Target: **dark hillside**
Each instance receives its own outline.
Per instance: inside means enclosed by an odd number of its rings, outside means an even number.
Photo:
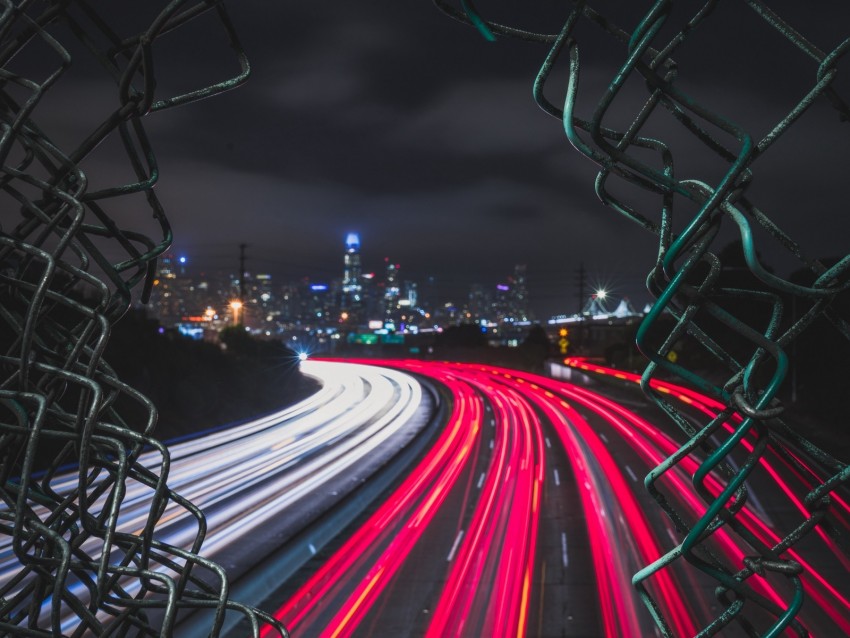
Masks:
[[[115,324],[104,358],[116,371],[120,379],[146,395],[153,401],[160,413],[155,435],[162,440],[190,434],[214,427],[241,421],[285,407],[317,391],[316,383],[300,374],[297,354],[279,343],[254,340],[243,333],[236,338],[226,352],[217,344],[188,339],[172,331],[162,331],[156,320],[148,319],[143,311],[132,310]]]

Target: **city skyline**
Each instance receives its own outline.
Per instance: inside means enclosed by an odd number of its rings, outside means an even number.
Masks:
[[[246,245],[239,244],[239,268],[216,274],[193,268],[187,255],[170,251],[160,258],[148,310],[166,326],[202,327],[219,330],[228,325],[243,324],[253,332],[271,337],[302,330],[355,332],[362,329],[405,332],[463,323],[480,323],[482,327],[527,326],[537,320],[530,308],[525,264],[514,264],[512,272],[492,287],[472,282],[464,295],[456,299],[442,298],[434,281],[416,281],[406,275],[400,263],[384,257],[383,271],[364,272],[361,265],[360,238],[356,232],[348,232],[345,237],[340,268],[333,277],[322,279],[302,275],[294,279],[276,279],[270,274],[250,270],[245,254]]]
[[[583,262],[576,262],[572,268],[559,273],[549,271],[535,272],[524,262],[510,263],[489,263],[483,277],[475,278],[476,273],[464,271],[441,270],[439,275],[411,265],[400,251],[390,251],[389,255],[370,249],[369,239],[353,227],[347,231],[328,236],[327,251],[334,255],[321,262],[317,259],[314,263],[292,263],[276,258],[261,247],[246,243],[246,270],[247,274],[270,273],[278,285],[293,284],[302,281],[331,286],[335,280],[343,281],[345,267],[341,250],[350,235],[356,234],[365,248],[360,252],[361,269],[364,274],[380,278],[386,264],[391,262],[398,265],[401,278],[431,285],[432,291],[443,303],[450,302],[460,305],[466,303],[472,289],[478,287],[494,292],[508,281],[518,263],[525,265],[528,273],[528,298],[529,307],[537,321],[544,322],[551,317],[578,312],[592,292],[604,289],[618,300],[626,298],[636,307],[642,307],[650,301],[650,295],[641,288],[642,282],[639,278],[611,270],[603,264],[597,269]],[[223,252],[224,244],[219,245],[219,250],[212,253],[201,250],[198,254],[181,249],[178,241],[168,254],[186,259],[186,267],[196,275],[206,275],[222,279],[235,275],[239,272],[240,243],[229,244],[229,253]],[[585,271],[585,294],[580,302],[578,280],[582,267]]]

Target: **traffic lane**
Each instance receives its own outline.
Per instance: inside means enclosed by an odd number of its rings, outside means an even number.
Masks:
[[[453,565],[458,559],[460,546],[469,536],[469,532],[496,449],[497,428],[493,408],[487,397],[479,393],[483,408],[479,440],[472,452],[470,460],[455,486],[431,523],[415,545],[376,605],[365,617],[358,631],[358,635],[425,636],[433,620]]]
[[[782,450],[770,445],[759,465],[748,479],[750,504],[773,529],[794,530],[811,511],[803,504],[806,494],[832,474],[802,452],[792,447]],[[572,365],[581,366],[579,370],[568,368],[570,377],[575,381],[582,379],[591,386],[606,387],[605,391],[660,427],[667,435],[678,441],[682,441],[683,433],[656,406],[650,404],[634,382],[639,381],[639,375],[574,360]],[[838,565],[845,570],[850,570],[850,545],[840,542],[850,534],[850,485],[844,483],[836,486],[830,497],[830,505],[826,516],[827,526],[818,528],[803,541],[805,545],[811,536],[818,536],[824,545],[815,553],[822,554],[826,551],[836,558],[823,567],[829,572]],[[722,404],[689,389],[663,381],[653,380],[652,387],[659,392],[661,397],[677,406],[680,413],[696,429],[700,429],[723,408]],[[751,433],[728,460],[733,472],[740,467],[753,448],[755,438]],[[722,431],[728,433],[742,421],[740,415],[733,415]],[[842,532],[830,537],[825,530],[829,525]],[[710,439],[716,447],[725,435],[715,434]],[[604,384],[587,376],[592,373],[609,380]],[[781,498],[770,497],[778,488],[785,495]],[[623,383],[618,386],[610,383],[619,378]],[[778,436],[777,432],[771,431],[772,436]]]
[[[582,488],[565,449],[559,444],[554,425],[538,410],[543,426],[547,470],[542,493],[537,555],[528,626],[529,635],[541,637],[556,636],[594,637],[600,635],[600,607],[587,524],[587,517],[582,507],[579,492]]]
[[[493,445],[493,461],[484,478],[474,517],[459,547],[445,588],[426,635],[492,635],[497,631],[519,636],[525,635],[539,512],[540,485],[543,479],[543,447],[541,430],[528,404],[517,391],[493,386],[488,377],[463,369],[463,377],[476,386],[492,404],[496,424]]]
[[[418,538],[433,518],[458,478],[478,440],[482,410],[480,401],[469,386],[443,375],[435,375],[436,379],[445,383],[454,396],[454,405],[446,428],[422,461],[366,522],[332,555],[275,614],[288,626],[323,627],[346,632],[357,625],[374,601],[399,569]],[[364,573],[359,576],[342,576],[356,561]],[[332,615],[330,620],[315,621],[314,616],[319,612]],[[330,599],[334,599],[333,605],[327,604],[330,613],[318,608]],[[376,547],[378,539],[384,539],[385,547]],[[386,537],[383,532],[384,527],[390,530]],[[354,589],[346,588],[345,583],[353,585]]]
[[[579,491],[586,518],[599,600],[603,633],[610,635],[652,635],[655,630],[654,624],[631,585],[631,575],[636,566],[660,553],[658,543],[619,470],[599,438],[575,409],[544,384],[550,380],[534,375],[494,370],[494,374],[498,374],[517,383],[524,383],[533,399],[555,426],[555,432],[565,450],[579,479]],[[678,634],[687,634],[692,628],[687,604],[681,597],[669,574],[659,576],[657,587],[662,606],[666,608]]]
[[[838,580],[833,577],[834,572],[815,565],[814,557],[827,558],[833,553],[822,548],[809,556],[801,552],[802,546],[788,550],[788,556],[802,564],[805,570],[803,577],[805,590],[814,603],[804,607],[800,617],[808,628],[829,635],[839,632],[843,634],[850,632],[847,619],[850,610],[845,592],[837,583],[847,583],[845,570]],[[750,477],[749,503],[738,516],[739,523],[760,542],[770,546],[779,543],[780,537],[770,517],[764,511],[755,495],[760,484],[775,491],[778,486],[793,504],[796,498],[786,479],[775,470],[778,459],[769,451]],[[686,512],[702,513],[706,507],[703,500],[696,498],[688,475],[696,471],[700,455],[684,460],[658,484],[671,483],[669,491],[674,501]],[[660,382],[660,389],[672,399],[681,401],[685,409],[695,410],[703,417],[713,417],[719,404],[689,390]],[[784,577],[775,575],[769,582],[757,576],[751,579],[760,594],[766,596],[766,604],[775,603],[777,610],[787,608],[792,593],[785,589]],[[733,557],[733,564],[742,569],[744,556],[755,552],[739,536],[731,537],[728,529],[722,529],[713,536],[711,543],[720,542],[724,548],[720,554]],[[676,451],[679,445],[659,429],[646,423],[637,423],[663,448],[663,454],[650,455],[650,461],[654,466]],[[707,483],[711,493],[718,494],[724,485],[724,479],[710,476]],[[808,515],[800,502],[795,501],[799,522]],[[795,509],[786,507],[778,511],[770,510],[775,520]],[[745,440],[744,447],[747,452],[752,451],[752,443]],[[682,496],[690,496],[692,503],[682,503]],[[817,533],[807,538],[810,546]],[[625,379],[627,373],[616,373]],[[703,402],[716,408],[708,409]],[[833,566],[841,561],[831,560]],[[758,617],[750,611],[750,617]],[[733,430],[730,423],[726,429]]]

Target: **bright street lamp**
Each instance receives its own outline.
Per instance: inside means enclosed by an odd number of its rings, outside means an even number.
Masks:
[[[233,322],[234,326],[239,325],[240,321],[239,320],[239,312],[243,306],[242,302],[239,300],[232,300],[229,305],[233,312]]]

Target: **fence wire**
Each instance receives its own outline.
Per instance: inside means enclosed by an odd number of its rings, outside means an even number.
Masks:
[[[601,201],[658,237],[658,252],[646,285],[657,301],[638,329],[637,344],[650,361],[643,375],[642,389],[690,437],[680,450],[646,476],[646,487],[685,537],[681,544],[635,575],[633,582],[664,636],[672,632],[650,591],[653,576],[675,564],[697,568],[717,581],[716,597],[722,611],[702,628],[698,636],[718,635],[733,621],[748,635],[776,636],[786,630],[807,635],[796,618],[805,600],[800,566],[787,552],[818,527],[833,532],[824,522],[830,510],[830,493],[850,476],[850,468],[807,440],[783,420],[784,406],[776,396],[789,371],[788,349],[819,317],[828,320],[843,337],[850,339],[850,325],[830,303],[850,286],[850,254],[830,266],[805,256],[802,249],[748,195],[758,159],[819,102],[835,109],[837,130],[850,121],[850,106],[834,86],[839,64],[850,48],[850,38],[825,52],[759,0],[740,0],[778,39],[762,38],[772,46],[785,46],[811,63],[811,85],[761,139],[681,88],[675,56],[689,46],[694,33],[712,30],[714,37],[726,39],[724,18],[716,16],[718,0],[677,6],[674,24],[672,0],[644,3],[648,9],[631,32],[617,25],[623,7],[598,11],[588,2],[575,0],[564,10],[568,15],[557,33],[538,33],[491,21],[468,0],[454,6],[445,0],[433,0],[443,13],[474,26],[489,41],[508,36],[546,45],[549,50],[534,83],[534,98],[542,109],[562,122],[569,143],[601,167],[594,186]],[[736,516],[747,502],[747,480],[769,448],[803,471],[794,450],[804,449],[823,472],[804,498],[808,516],[771,546],[752,535]],[[623,56],[600,99],[591,98],[592,114],[584,119],[577,111],[581,89],[578,27],[587,28]],[[725,404],[725,409],[699,427],[649,385],[657,374],[674,375]],[[703,515],[693,522],[664,496],[660,480],[690,454],[703,460],[693,479],[694,490],[707,503]],[[723,224],[733,226],[742,243],[746,266],[759,284],[741,288],[724,285],[720,276],[724,265],[713,245]],[[672,148],[682,136],[696,139],[704,153],[725,163],[719,179],[683,179],[677,176]],[[812,274],[812,285],[802,285],[777,276],[762,264],[754,240],[755,231],[772,238]],[[735,566],[710,550],[712,536],[722,529],[733,532],[756,552]],[[671,355],[675,344],[685,338],[697,341],[714,360],[715,372],[699,372]],[[781,603],[765,598],[751,580],[753,576],[784,580],[788,599]],[[679,127],[667,140],[643,133],[650,119],[662,115]],[[770,308],[762,324],[743,321],[738,310],[752,305]],[[624,86],[636,77],[645,91],[637,110]],[[620,197],[623,181],[657,200],[650,213],[646,196]],[[767,507],[783,508],[790,497],[776,489]],[[632,112],[627,126],[616,126],[613,110]],[[563,106],[549,101],[566,75]],[[730,335],[747,345],[743,356],[727,347]],[[681,230],[674,233],[674,211],[694,210],[691,217],[675,220]],[[707,484],[707,479],[720,479],[723,491],[714,494]],[[788,299],[805,307],[802,313],[788,313]],[[675,317],[675,324],[658,339],[666,317]],[[753,619],[767,617],[766,628]],[[564,74],[552,72],[564,65]]]
[[[0,633],[7,636],[170,635],[180,611],[204,609],[212,615],[210,634],[217,637],[226,609],[245,615],[257,636],[261,622],[286,635],[285,629],[270,616],[229,599],[227,575],[221,567],[199,555],[207,526],[202,512],[168,487],[169,451],[151,435],[157,416],[151,401],[120,381],[102,356],[112,324],[129,308],[132,288],[141,287],[143,300],[148,296],[157,257],[171,244],[171,233],[167,217],[153,190],[158,177],[157,162],[142,123],[145,116],[216,94],[239,85],[248,77],[249,65],[222,2],[214,0],[174,0],[143,6],[150,18],[127,34],[127,13],[142,13],[141,7],[97,8],[84,0],[0,1],[0,252],[0,558]],[[234,76],[172,96],[160,95],[154,70],[170,66],[158,48],[163,35],[173,42],[198,17],[229,41]],[[82,164],[106,138],[117,139],[123,150],[130,182],[93,189]],[[50,137],[42,125],[46,98],[63,86],[62,119],[72,126],[92,112],[105,115],[70,149]],[[197,534],[187,547],[172,546],[157,539],[156,526],[168,504],[182,508],[196,520]],[[117,528],[125,493],[130,485],[147,486],[151,494],[150,509],[135,531]],[[127,213],[141,200],[160,230],[156,238],[146,235],[149,220]],[[91,60],[102,77],[75,77],[70,68]],[[157,452],[160,465],[153,470],[138,463],[143,448]],[[73,481],[60,481],[60,467],[75,467]],[[109,97],[94,89],[80,96],[79,88],[110,86]]]

